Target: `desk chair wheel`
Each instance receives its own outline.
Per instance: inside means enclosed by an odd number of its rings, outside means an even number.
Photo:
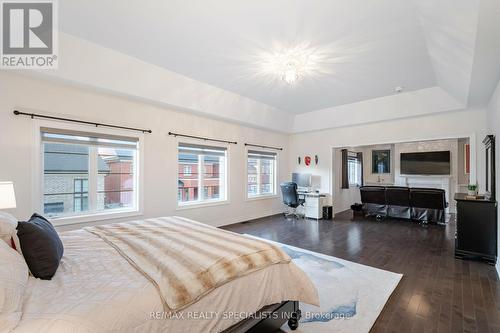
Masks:
[[[296,220],[305,219],[305,215],[301,213],[298,213],[295,211],[291,212],[285,212],[284,215],[285,219],[290,220]]]
[[[291,316],[288,321],[288,325],[291,330],[295,330],[297,329],[299,325],[299,321],[301,317],[301,310],[297,310],[297,311],[292,313]]]

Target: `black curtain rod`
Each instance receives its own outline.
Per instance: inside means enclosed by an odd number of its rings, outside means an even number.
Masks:
[[[269,149],[279,150],[282,151],[283,149],[284,148],[278,147],[266,146],[253,144],[247,143],[245,143],[245,146],[249,146],[262,148]]]
[[[209,138],[196,136],[181,134],[172,132],[168,132],[168,136],[169,135],[176,137],[178,136],[180,137],[184,137],[189,138],[198,139],[206,141],[211,141],[225,143],[233,144],[237,144],[237,142],[235,141],[231,141],[216,139]]]
[[[13,111],[14,115],[21,115],[30,116],[32,119],[36,117],[37,118],[49,119],[70,122],[79,123],[84,124],[93,125],[97,127],[105,127],[121,129],[129,130],[134,131],[138,131],[144,133],[152,133],[152,130],[141,129],[137,128],[128,127],[99,123],[86,121],[74,119],[57,117],[38,114],[32,113],[26,113],[15,110]]]

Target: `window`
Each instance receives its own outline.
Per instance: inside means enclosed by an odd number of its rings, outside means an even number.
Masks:
[[[88,209],[88,179],[75,179],[74,182],[74,212],[78,212],[87,211]]]
[[[190,165],[184,165],[184,175],[189,176],[191,175],[192,171],[192,166]]]
[[[349,154],[347,159],[348,163],[348,172],[349,186],[358,186],[358,187],[362,185],[362,164],[358,155],[354,153],[355,154]]]
[[[49,203],[45,203],[44,206],[44,210],[45,214],[52,215],[62,213],[64,210],[64,203],[62,202],[53,202]]]
[[[247,158],[247,195],[249,198],[276,194],[276,153],[272,152],[259,151],[249,150]]]
[[[227,149],[223,147],[207,146],[183,143],[180,143],[178,149],[178,201],[179,205],[198,203],[224,201],[226,200],[226,189]]]
[[[137,165],[138,139],[106,135],[41,128],[43,159],[43,195],[44,213],[50,217],[58,217],[90,214],[104,212],[138,210],[137,189]]]

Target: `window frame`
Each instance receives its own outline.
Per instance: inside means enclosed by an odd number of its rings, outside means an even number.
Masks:
[[[245,187],[244,186],[245,196],[245,200],[248,201],[267,199],[271,199],[279,197],[278,191],[279,167],[278,169],[279,163],[280,152],[275,150],[262,148],[258,148],[246,147],[244,156],[245,160],[245,172],[244,176],[246,180],[244,181]],[[248,192],[248,155],[250,150],[255,151],[259,151],[271,153],[275,153],[276,155],[274,164],[273,185],[273,193],[259,194],[250,196]],[[259,187],[257,184],[258,189],[259,191]]]
[[[90,194],[88,190],[89,179],[87,178],[75,178],[73,179],[74,189],[75,189],[73,193],[73,203],[74,211],[76,211],[76,206],[77,198],[79,202],[80,200],[80,210],[77,211],[80,212],[85,212],[85,210],[82,210],[85,197],[87,200],[87,206],[88,208],[89,200],[89,194]],[[76,191],[76,184],[78,182],[82,183],[80,187],[81,191],[79,192]],[[83,194],[86,192],[83,192],[84,184],[85,180],[87,183],[87,189],[86,196]],[[45,211],[45,202],[44,204],[44,213]]]
[[[354,157],[355,156],[349,156],[348,154],[347,165],[348,175],[348,179],[349,187],[361,187],[362,185],[362,171],[363,173],[362,167],[363,167],[361,162],[358,156]],[[359,180],[359,184],[358,182],[352,182],[350,175],[350,170],[349,166],[351,165],[350,161],[354,161],[355,164],[358,169],[359,173],[357,176],[358,176],[356,180],[357,181]]]
[[[36,173],[33,178],[32,190],[32,211],[44,212],[44,155],[43,142],[41,134],[44,128],[51,128],[57,130],[64,130],[78,132],[84,132],[105,135],[113,135],[125,137],[136,138],[137,142],[135,173],[135,180],[136,190],[134,194],[135,198],[136,207],[120,209],[111,209],[108,211],[91,211],[47,218],[56,226],[60,226],[93,222],[101,220],[113,219],[137,216],[143,216],[144,185],[143,165],[144,159],[144,153],[143,144],[145,134],[126,130],[111,129],[99,127],[39,119],[33,119],[33,157]],[[93,200],[89,195],[88,201]],[[88,167],[92,168],[92,164]]]
[[[176,187],[175,185],[176,210],[182,210],[230,204],[230,171],[231,165],[230,160],[231,152],[231,148],[230,144],[227,144],[215,142],[201,142],[198,140],[186,138],[176,138],[174,147],[176,166],[175,168],[176,172]],[[225,161],[225,173],[224,177],[225,189],[225,199],[219,199],[188,201],[185,202],[179,201],[178,190],[179,190],[178,185],[180,180],[179,173],[179,156],[178,152],[180,144],[190,144],[202,146],[222,148],[226,150]],[[199,176],[198,180],[199,184],[198,191],[198,198],[203,191],[204,193],[203,180],[202,176],[200,181],[200,176],[204,172],[200,172],[202,164],[198,159],[198,172]]]

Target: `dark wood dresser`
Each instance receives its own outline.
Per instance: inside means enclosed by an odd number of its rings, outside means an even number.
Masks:
[[[460,258],[475,258],[483,260],[494,265],[497,257],[497,202],[493,200],[483,199],[475,200],[467,199],[465,193],[456,193],[455,198],[457,202],[456,228],[455,247],[455,257]]]

